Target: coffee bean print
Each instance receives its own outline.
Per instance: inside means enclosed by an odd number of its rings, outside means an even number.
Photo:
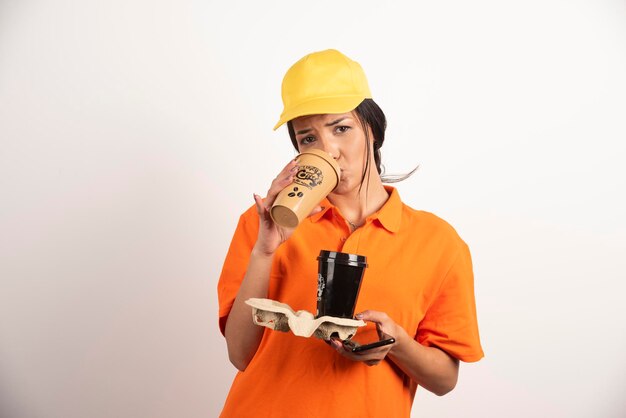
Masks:
[[[302,192],[298,192],[297,195],[298,197],[302,197],[303,195],[303,193]]]
[[[296,194],[292,192],[291,192],[289,193],[288,194],[289,197],[294,197]]]

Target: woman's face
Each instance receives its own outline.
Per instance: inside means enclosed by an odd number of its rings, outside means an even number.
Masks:
[[[354,112],[341,114],[327,114],[304,116],[294,119],[292,122],[296,137],[296,141],[300,152],[315,148],[325,151],[336,159],[341,169],[341,181],[333,193],[342,194],[359,189],[367,157],[366,136],[359,120]],[[372,152],[369,167],[370,171],[375,166]],[[373,141],[371,133],[369,141]]]

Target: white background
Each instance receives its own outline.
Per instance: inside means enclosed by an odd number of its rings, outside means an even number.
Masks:
[[[626,200],[626,5],[624,1],[572,0],[394,2],[368,1],[268,2],[0,0],[0,416],[8,418],[197,418],[218,416],[234,373],[217,326],[216,281],[239,214],[252,204],[252,192],[263,194],[279,169],[294,155],[285,129],[271,131],[281,111],[280,83],[286,68],[308,52],[334,47],[363,64],[375,98],[388,115],[389,129],[382,157],[389,173],[406,172],[419,163],[420,171],[397,187],[410,206],[434,212],[451,223],[469,244],[474,256],[479,324],[486,357],[477,364],[462,365],[457,389],[441,399],[419,389],[413,408],[414,417],[626,417]]]

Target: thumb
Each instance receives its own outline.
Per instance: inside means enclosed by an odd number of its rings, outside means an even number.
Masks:
[[[253,194],[253,196],[258,214],[261,216],[264,216],[267,209],[263,200],[259,195],[255,194]]]
[[[395,321],[391,318],[384,312],[377,311],[373,310],[366,310],[356,315],[356,319],[360,319],[371,322],[376,324],[376,328],[384,333],[394,337],[397,339],[401,334],[403,329],[395,323]]]
[[[389,318],[386,313],[378,311],[372,310],[367,310],[355,315],[356,319],[360,319],[372,322],[383,325],[382,324],[389,320]]]

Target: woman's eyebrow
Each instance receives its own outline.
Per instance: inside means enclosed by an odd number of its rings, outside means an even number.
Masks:
[[[327,127],[333,126],[347,119],[347,117],[343,117],[333,121],[326,124],[324,125]],[[312,130],[311,128],[307,128],[307,129],[300,130],[295,133],[298,135],[305,134],[311,131]]]
[[[341,118],[340,118],[334,121],[330,122],[324,125],[327,127],[329,127],[337,124],[341,122],[347,118],[345,117]]]

